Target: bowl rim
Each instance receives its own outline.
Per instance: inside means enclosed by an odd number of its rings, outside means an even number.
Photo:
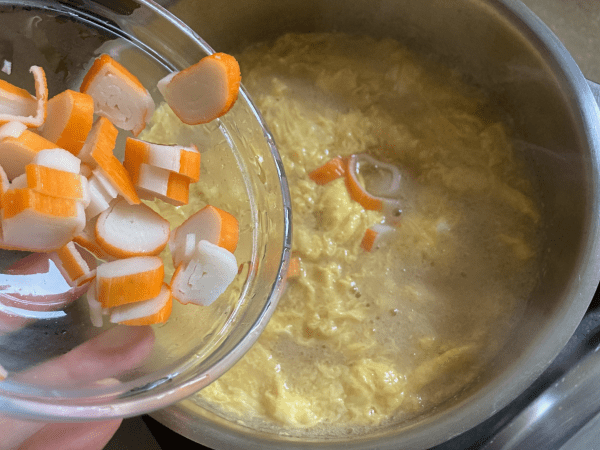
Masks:
[[[47,397],[33,400],[27,397],[13,397],[5,395],[0,391],[0,411],[15,417],[38,420],[59,420],[63,422],[72,422],[115,419],[136,416],[160,409],[190,396],[224,373],[248,351],[264,329],[273,313],[285,286],[285,277],[291,256],[292,223],[291,214],[291,198],[283,164],[272,135],[264,119],[242,83],[237,96],[244,100],[252,116],[257,122],[261,129],[273,161],[278,179],[282,205],[283,237],[281,244],[281,254],[277,268],[277,276],[270,289],[268,299],[245,337],[233,346],[232,350],[207,369],[190,377],[183,383],[157,393],[147,390],[151,394],[140,397],[123,395],[109,402],[92,403],[89,396],[83,402],[69,397],[68,403],[60,403],[60,398]],[[189,38],[190,42],[199,47],[207,54],[212,54],[216,51],[185,23],[154,0],[132,0],[142,8],[146,8],[163,20],[173,25]],[[74,4],[68,0],[22,0],[16,4],[8,0],[0,0],[0,5],[7,4],[11,6],[28,6],[37,9],[73,13]],[[115,29],[116,34],[123,34],[122,30]],[[104,23],[109,29],[115,26]],[[87,0],[94,3],[102,3],[95,0]]]

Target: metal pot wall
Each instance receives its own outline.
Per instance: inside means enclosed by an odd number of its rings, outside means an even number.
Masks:
[[[525,315],[503,350],[475,384],[454,401],[445,404],[417,422],[388,428],[346,441],[309,442],[256,432],[224,420],[200,408],[188,400],[155,414],[155,418],[184,436],[213,448],[288,449],[311,447],[355,449],[422,449],[445,441],[485,420],[511,401],[538,377],[568,341],[589,305],[600,279],[599,222],[600,115],[592,91],[575,63],[559,41],[541,21],[519,2],[510,0],[267,0],[244,2],[233,0],[180,0],[164,3],[218,51],[235,52],[253,42],[274,38],[288,31],[339,31],[398,39],[417,51],[435,53],[444,61],[460,70],[485,89],[512,118],[518,139],[527,142],[523,155],[534,171],[543,194],[545,231],[547,235],[545,270],[538,287],[529,301]]]

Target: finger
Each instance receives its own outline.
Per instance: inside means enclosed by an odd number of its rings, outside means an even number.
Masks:
[[[38,432],[26,440],[19,448],[19,450],[102,450],[120,426],[121,420],[114,420],[101,422],[81,423],[55,424],[49,424],[44,427]]]
[[[8,450],[19,449],[19,444],[21,443],[30,436],[42,429],[46,424],[42,422],[26,421],[19,420],[4,416],[0,416],[0,435],[3,439],[0,439],[0,450]]]
[[[138,327],[116,326],[65,354],[22,373],[15,375],[14,379],[18,381],[52,387],[84,385],[96,380],[115,377],[138,366],[148,357],[152,350],[154,342],[154,334],[151,327]]]

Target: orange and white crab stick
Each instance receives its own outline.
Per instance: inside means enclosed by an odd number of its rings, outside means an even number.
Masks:
[[[64,149],[56,148],[50,149],[40,150],[35,156],[32,163],[37,165],[55,169],[76,174],[80,174],[81,160]]]
[[[84,93],[78,92],[71,90],[65,90],[49,100],[47,108],[47,118],[43,125],[38,131],[45,138],[54,143],[59,147],[67,150],[75,155],[79,153],[93,124],[94,106],[94,102],[91,96]]]
[[[124,130],[131,130],[137,136],[143,130],[153,114],[155,107],[154,101],[148,91],[133,74],[106,53],[97,58],[82,80],[80,91],[89,94],[94,100],[94,109],[96,114],[108,118],[116,126]]]
[[[106,189],[105,184],[100,179],[103,175],[94,173],[88,180],[88,189],[90,198],[90,202],[86,209],[86,215],[88,220],[93,218],[109,208],[112,201],[118,195],[115,190],[113,195],[113,189]]]
[[[104,117],[100,117],[93,125],[84,145],[77,156],[85,163],[91,165],[93,169],[98,168],[114,188],[121,195],[131,204],[139,204],[140,200],[136,192],[131,179],[127,171],[113,153],[116,142],[118,131],[110,121]]]
[[[27,164],[25,174],[27,182],[27,187],[45,195],[70,199],[81,201],[84,206],[88,205],[90,201],[88,186],[88,180],[84,177],[78,174],[41,165],[33,164]]]
[[[401,193],[401,176],[399,170],[393,165],[381,162],[365,154],[355,154],[348,157],[348,162],[345,179],[347,189],[352,199],[360,203],[363,208],[370,210],[382,211],[391,222],[399,222],[399,212],[402,206],[399,197]],[[368,191],[359,180],[359,168],[362,164],[367,165],[379,172],[378,178],[371,188],[372,193]]]
[[[144,199],[151,200],[157,198],[170,204],[177,206],[186,205],[189,200],[189,187],[191,182],[188,177],[167,170],[142,163],[134,179],[134,184],[139,197]]]
[[[96,242],[95,229],[97,217],[94,217],[88,220],[83,230],[74,236],[73,240],[75,243],[91,253],[97,258],[104,261],[111,261],[115,259],[106,253],[101,246]],[[86,214],[90,207],[88,206]]]
[[[92,282],[86,294],[86,297],[88,305],[90,320],[93,326],[98,327],[98,328],[103,326],[103,316],[107,312],[102,306],[100,302],[98,301],[97,296],[96,284]]]
[[[1,207],[1,199],[3,194],[9,189],[10,185],[10,183],[6,174],[3,168],[0,165],[0,209]]]
[[[124,161],[124,165],[133,178],[137,178],[134,174],[138,171],[141,164],[143,163],[171,171],[189,178],[193,182],[199,181],[201,156],[195,144],[188,147],[173,145],[165,145],[149,143],[135,138],[128,137],[126,141]]]
[[[395,228],[391,226],[384,224],[376,224],[366,230],[362,240],[360,246],[364,251],[370,252],[377,249],[395,232]]]
[[[126,258],[134,256],[157,255],[166,247],[170,233],[170,226],[169,222],[145,204],[129,205],[125,200],[119,200],[98,216],[95,230],[97,243],[110,255],[117,258]]]
[[[6,137],[0,141],[0,164],[4,169],[9,179],[11,180],[25,172],[25,166],[33,161],[35,157],[40,151],[48,149],[57,149],[56,144],[31,131],[24,129],[18,136],[12,135]],[[0,128],[0,132],[4,127],[13,126],[9,123]]]
[[[96,286],[97,298],[104,309],[150,299],[159,295],[163,283],[164,267],[162,259],[156,256],[138,256],[99,264],[96,270]]]
[[[170,287],[166,284],[163,284],[160,293],[155,297],[151,299],[135,303],[119,306],[111,309],[110,314],[110,322],[131,326],[139,326],[165,323],[171,315],[172,307],[172,296]]]
[[[237,220],[234,216],[227,212],[211,205],[207,205],[199,211],[190,216],[189,218],[173,231],[172,235],[169,241],[169,246],[173,259],[176,268],[180,263],[189,261],[194,253],[197,245],[201,240],[205,240],[213,244],[220,246],[233,253],[237,247],[239,236],[239,225]]]
[[[8,372],[1,364],[0,366],[0,381],[2,381],[8,377]]]
[[[233,56],[223,53],[216,53],[205,57],[195,64],[179,72],[173,73],[160,80],[157,86],[167,103],[182,122],[192,125],[207,123],[219,117],[228,112],[237,100],[241,78],[239,64]]]
[[[4,139],[9,137],[18,138],[21,134],[21,133],[27,129],[27,126],[21,122],[17,121],[10,121],[0,126],[0,141]]]
[[[14,120],[21,122],[28,127],[36,128],[42,126],[46,118],[48,94],[46,78],[44,70],[38,66],[31,66],[30,71],[34,77],[36,96],[32,96],[28,91],[17,87],[3,80],[0,80],[0,123],[6,123]]]
[[[71,241],[56,251],[57,261],[57,265],[71,286],[80,286],[90,281],[96,276],[95,271],[95,262],[90,259],[86,260],[77,246],[73,241]]]
[[[8,189],[2,197],[2,225],[3,237],[6,244],[36,251],[51,251],[66,245],[77,234],[83,230],[86,221],[84,208],[81,203],[75,200],[49,196],[37,192],[31,189]]]
[[[318,168],[309,173],[309,177],[319,185],[324,185],[336,179],[344,176],[346,172],[347,162],[344,158],[338,156],[333,158]]]
[[[207,306],[213,303],[227,288],[235,278],[238,272],[238,266],[235,256],[227,250],[207,241],[200,241],[197,246],[192,259],[187,263],[181,263],[177,268],[171,280],[171,287],[174,298],[183,304],[192,303]]]

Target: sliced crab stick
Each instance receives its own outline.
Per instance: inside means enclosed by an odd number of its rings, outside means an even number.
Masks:
[[[35,157],[40,151],[48,149],[55,149],[58,147],[52,142],[47,140],[41,136],[28,130],[23,130],[18,137],[10,136],[0,141],[0,164],[4,169],[9,179],[11,180],[25,172],[25,166],[33,161]]]
[[[49,100],[47,107],[47,118],[43,125],[39,130],[40,134],[45,138],[55,143],[59,147],[67,150],[76,156],[79,153],[93,124],[94,106],[93,98],[87,94],[71,90],[67,90],[60,93]]]
[[[117,258],[126,258],[134,256],[157,255],[164,249],[169,239],[170,231],[170,225],[168,221],[144,204],[130,205],[125,200],[119,200],[98,217],[95,230],[97,243],[110,255]]]
[[[144,163],[174,172],[187,177],[194,182],[199,181],[200,171],[200,164],[201,156],[196,146],[192,145],[188,147],[173,145],[165,145],[149,143],[135,138],[128,137],[126,141],[124,163],[124,165],[130,174],[137,173],[141,164]],[[131,178],[137,178],[133,174]]]
[[[173,297],[183,304],[192,303],[207,306],[214,302],[227,288],[235,278],[238,272],[237,262],[235,256],[227,250],[207,241],[200,241],[197,246],[192,259],[187,263],[181,263],[177,268],[171,280],[171,286]]]
[[[338,178],[345,176],[347,163],[342,157],[338,156],[330,160],[326,163],[318,168],[309,173],[309,177],[319,185],[323,185],[328,183]]]
[[[190,180],[189,178],[167,170],[142,163],[139,168],[137,176],[134,180],[135,187],[140,198],[151,200],[157,198],[173,205],[180,206],[188,203],[189,199],[189,190]]]
[[[94,100],[94,107],[95,113],[107,118],[119,128],[132,131],[136,136],[143,130],[153,114],[155,107],[154,101],[147,90],[136,77],[107,54],[103,54],[95,60],[93,64],[84,77],[79,91],[89,94]]]
[[[167,103],[182,122],[192,125],[207,123],[221,116],[229,111],[237,99],[241,78],[240,69],[237,61],[233,56],[223,53],[216,53],[203,58],[197,63],[179,72],[173,73],[160,80],[157,86]]]
[[[91,253],[97,258],[106,261],[112,261],[114,258],[106,253],[101,246],[97,243],[95,235],[95,229],[97,218],[95,217],[88,220],[83,230],[73,237],[73,241],[80,246]],[[90,207],[88,206],[86,214]]]
[[[110,202],[117,196],[112,196],[106,189],[101,181],[96,176],[92,175],[88,181],[88,188],[90,199],[90,201],[86,209],[86,216],[89,220],[99,215],[110,207]]]
[[[89,164],[94,168],[98,168],[114,188],[121,195],[131,204],[139,204],[140,200],[136,192],[131,179],[127,171],[113,153],[117,137],[118,131],[110,121],[104,117],[100,117],[94,124],[82,149],[78,156],[85,163]]]
[[[80,174],[81,160],[64,149],[56,148],[52,149],[47,149],[39,151],[35,156],[32,162],[34,164],[59,170],[76,174]]]
[[[21,133],[27,129],[27,126],[21,122],[17,121],[10,121],[0,126],[0,141],[4,139],[9,137],[18,138],[21,134]]]
[[[96,276],[95,271],[95,260],[90,258],[86,259],[73,241],[71,241],[56,251],[57,261],[57,265],[71,286],[79,286],[90,281]]]
[[[104,308],[109,308],[150,299],[159,295],[163,283],[164,269],[162,258],[155,256],[139,256],[100,264],[96,270],[96,287],[98,300]]]
[[[10,185],[10,183],[6,174],[3,168],[0,165],[0,208],[1,206],[1,199],[3,194],[9,189]]]
[[[213,244],[220,246],[233,253],[237,247],[239,236],[239,225],[237,220],[234,216],[227,212],[211,205],[207,205],[199,211],[195,213],[173,231],[169,244],[175,267],[184,262],[188,262],[191,258],[197,245],[201,240],[205,240]]]
[[[8,377],[8,372],[4,367],[0,365],[0,381],[2,381]]]
[[[100,303],[97,298],[97,292],[95,283],[91,283],[90,287],[86,293],[90,318],[92,325],[99,328],[103,326],[103,315],[105,314],[105,310]]]
[[[172,310],[172,300],[171,289],[167,284],[163,284],[160,293],[155,297],[151,299],[112,308],[110,312],[110,322],[115,323],[132,326],[150,325],[160,323],[165,323],[168,319]]]
[[[67,244],[77,234],[82,231],[85,225],[85,213],[83,205],[75,200],[48,196],[37,192],[31,189],[10,189],[2,196],[2,225],[3,237],[6,244],[22,247],[35,251],[49,251],[57,249]]]
[[[384,242],[387,239],[395,232],[395,228],[391,226],[384,224],[376,224],[366,230],[360,245],[360,247],[366,251],[370,252],[374,250],[379,248]]]
[[[302,263],[300,257],[296,256],[295,256],[290,259],[290,261],[287,273],[287,278],[296,278],[302,275]]]
[[[371,210],[382,211],[394,221],[398,221],[398,214],[401,208],[401,202],[399,199],[401,187],[400,182],[401,176],[397,168],[393,165],[381,162],[367,155],[361,154],[355,154],[348,157],[348,164],[345,178],[346,186],[351,197],[367,210]],[[378,171],[380,175],[375,183],[371,183],[370,193],[359,179],[359,173],[361,165],[365,169],[370,168]]]
[[[66,198],[81,201],[85,207],[89,204],[88,180],[84,177],[78,174],[35,164],[28,164],[26,168],[27,187],[45,195],[56,197]]]
[[[31,66],[30,71],[34,77],[36,96],[32,96],[28,91],[17,87],[3,80],[0,80],[0,123],[4,123],[17,120],[28,127],[36,128],[42,126],[46,118],[48,94],[46,78],[44,70],[38,66]]]

